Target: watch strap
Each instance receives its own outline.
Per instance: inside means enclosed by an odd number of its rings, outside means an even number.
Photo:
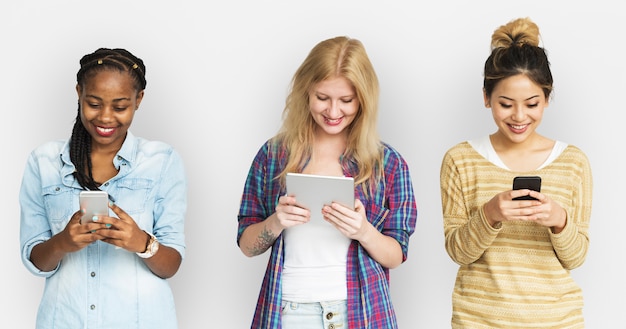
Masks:
[[[158,241],[156,237],[152,234],[144,230],[145,233],[148,234],[149,238],[146,248],[147,249],[143,252],[138,252],[136,253],[139,257],[144,258],[149,258],[151,257],[157,252],[158,248]]]

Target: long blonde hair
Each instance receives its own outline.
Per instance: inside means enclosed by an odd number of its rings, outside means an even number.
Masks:
[[[309,110],[309,93],[316,84],[327,79],[340,76],[346,78],[354,86],[360,107],[355,119],[348,128],[348,139],[342,165],[348,160],[355,161],[358,169],[355,174],[355,184],[365,184],[371,187],[370,183],[381,178],[383,174],[382,161],[382,149],[377,127],[379,92],[378,78],[362,43],[358,40],[340,36],[319,42],[310,52],[293,76],[291,83],[291,90],[286,100],[286,105],[283,112],[283,124],[275,138],[288,151],[288,159],[285,167],[278,177],[282,183],[287,172],[301,172],[311,156],[314,130],[316,125]],[[367,193],[369,188],[362,189]]]

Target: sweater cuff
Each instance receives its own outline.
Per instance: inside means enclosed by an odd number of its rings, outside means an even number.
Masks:
[[[558,233],[553,233],[551,228],[548,228],[549,234],[554,248],[558,250],[559,249],[563,250],[569,248],[575,243],[577,234],[578,234],[576,225],[571,225],[569,215],[566,211],[566,222],[564,228]]]
[[[482,221],[484,229],[488,231],[493,234],[499,232],[502,226],[502,222],[497,222],[494,227],[490,225],[488,221],[484,212],[484,205],[479,208],[479,215]]]

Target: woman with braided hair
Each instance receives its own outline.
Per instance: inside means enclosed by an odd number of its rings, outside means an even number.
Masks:
[[[37,328],[177,328],[177,323],[173,296],[167,280],[177,272],[184,256],[184,226],[187,184],[182,159],[172,147],[162,142],[145,140],[132,134],[129,128],[143,98],[146,85],[144,62],[124,49],[100,49],[83,57],[77,75],[78,112],[70,140],[48,142],[35,149],[28,158],[19,196],[21,209],[20,238],[22,261],[31,273],[47,278],[37,317]],[[86,190],[101,190],[109,193],[109,216],[95,216],[81,225],[83,209],[79,209],[79,193]]]
[[[493,134],[459,143],[448,150],[442,161],[440,178],[446,252],[459,267],[452,297],[452,328],[584,328],[582,291],[570,275],[570,271],[584,264],[589,244],[588,233],[592,202],[592,179],[590,165],[586,155],[575,146],[537,133],[553,87],[553,80],[546,52],[539,45],[539,28],[529,18],[519,18],[501,26],[492,35],[492,51],[484,66],[484,104],[491,110],[497,129]],[[511,189],[515,176],[540,176],[542,184],[540,192],[529,189]]]

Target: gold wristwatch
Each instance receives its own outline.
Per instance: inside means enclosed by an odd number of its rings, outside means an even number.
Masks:
[[[143,258],[149,258],[151,257],[158,251],[159,247],[159,243],[156,237],[152,234],[146,231],[143,232],[147,233],[150,237],[150,238],[147,245],[146,250],[142,253],[137,252],[136,254],[140,257]]]

